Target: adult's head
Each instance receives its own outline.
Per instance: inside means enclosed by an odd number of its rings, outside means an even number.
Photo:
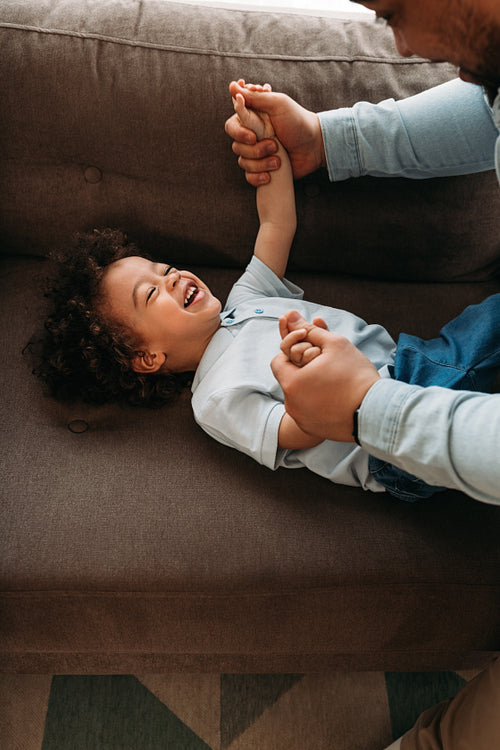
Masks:
[[[460,76],[467,81],[483,85],[491,99],[495,97],[500,86],[500,0],[352,0],[375,12],[379,18],[385,19],[393,31],[397,49],[402,56],[410,56],[414,54],[437,61],[447,61],[457,66]]]

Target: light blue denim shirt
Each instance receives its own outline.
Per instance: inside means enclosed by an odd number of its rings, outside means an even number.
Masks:
[[[500,182],[500,90],[492,109],[488,105],[481,88],[457,79],[400,102],[389,101],[376,105],[360,103],[349,109],[320,114],[330,179],[338,180],[367,174],[381,176],[404,176],[416,179],[476,172],[496,168]],[[420,477],[430,484],[459,489],[476,499],[490,504],[500,504],[500,396],[449,390],[437,387],[423,388],[382,378],[365,395],[359,414],[358,431],[361,444],[370,453]]]
[[[416,179],[451,176],[488,170],[494,167],[495,145],[498,135],[493,113],[481,87],[456,79],[399,102],[390,99],[375,105],[364,102],[357,103],[351,108],[343,108],[319,114],[330,180],[335,181],[367,175],[382,177],[404,177]]]

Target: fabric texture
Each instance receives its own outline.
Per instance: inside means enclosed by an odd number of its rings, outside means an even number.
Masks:
[[[48,397],[31,373],[32,363],[25,344],[40,330],[45,310],[46,253],[67,242],[74,232],[105,226],[121,227],[152,256],[199,274],[219,298],[225,299],[250,257],[258,225],[254,193],[239,170],[223,125],[232,108],[227,85],[234,78],[269,82],[315,111],[409,96],[455,78],[454,67],[396,55],[391,32],[368,21],[227,10],[156,0],[2,0],[0,12],[0,194],[1,442],[0,667],[28,673],[280,672],[289,673],[338,669],[427,670],[472,668],[500,649],[500,585],[499,510],[452,491],[412,507],[387,496],[333,484],[305,470],[274,472],[210,439],[193,421],[189,392],[161,411],[58,403]],[[287,277],[320,304],[354,311],[366,321],[382,324],[396,341],[400,331],[429,339],[466,307],[500,291],[498,279],[500,199],[495,172],[426,180],[360,178],[331,184],[325,169],[296,184],[299,227]]]
[[[3,178],[0,189],[1,242],[7,252],[43,254],[65,242],[76,229],[126,222],[127,231],[147,241],[149,247],[169,247],[175,264],[187,257],[191,263],[245,267],[256,228],[253,192],[241,178],[222,126],[232,110],[227,85],[234,77],[267,81],[315,111],[409,96],[456,77],[454,66],[398,57],[390,30],[377,27],[371,20],[351,20],[207,8],[153,0],[142,3],[115,0],[55,2],[4,0],[0,19],[2,39],[1,119],[10,136],[2,145]],[[500,211],[500,197],[478,202],[470,210],[470,197],[486,183],[496,183],[493,174],[453,178],[444,185],[438,180],[424,186],[395,178],[373,187],[371,177],[340,190],[319,172],[297,184],[299,226],[290,268],[359,275],[384,279],[443,281],[489,279],[498,268],[498,234],[495,221]],[[35,63],[39,74],[27,76],[21,60],[32,70]]]
[[[320,113],[330,177],[334,181],[368,174],[373,176],[390,177],[402,176],[414,179],[459,175],[491,170],[494,163],[494,153],[498,132],[492,113],[481,87],[455,79],[417,95],[397,102],[392,99],[375,104],[360,102],[349,108]],[[339,142],[347,144],[349,148],[338,149]]]

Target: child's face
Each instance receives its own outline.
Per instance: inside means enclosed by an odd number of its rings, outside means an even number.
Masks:
[[[180,271],[163,263],[155,263],[141,257],[132,256],[112,263],[105,271],[101,285],[106,309],[114,320],[123,324],[133,331],[139,343],[140,352],[131,364],[137,372],[155,372],[160,371],[181,372],[195,370],[208,343],[220,325],[220,315],[221,305],[202,281],[189,271]]]

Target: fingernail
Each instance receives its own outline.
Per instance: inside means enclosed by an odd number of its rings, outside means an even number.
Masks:
[[[277,149],[276,143],[273,141],[266,145],[266,155],[272,155],[276,153]]]

